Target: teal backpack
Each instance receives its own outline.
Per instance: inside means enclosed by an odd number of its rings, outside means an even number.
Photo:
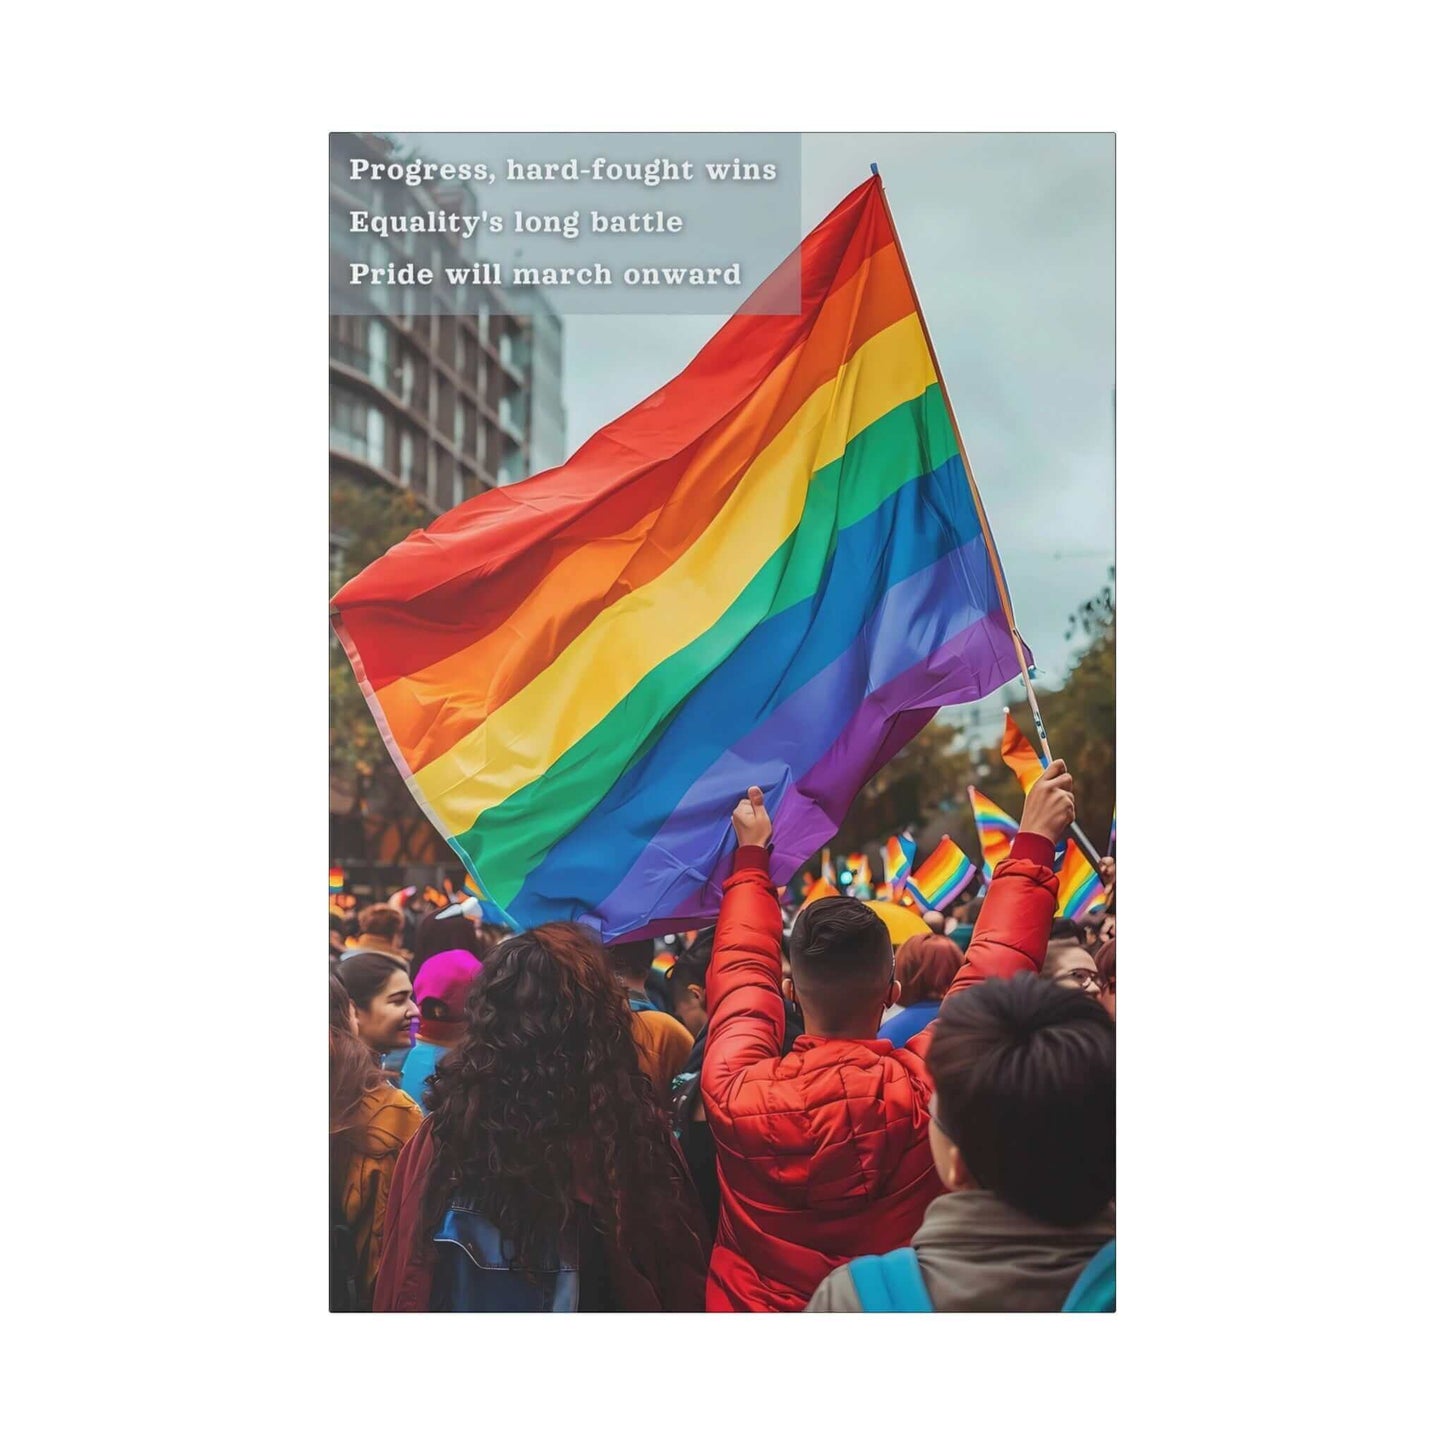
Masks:
[[[847,1266],[864,1312],[889,1312],[898,1313],[933,1312],[933,1305],[924,1283],[915,1249],[906,1246],[885,1255],[860,1257]],[[1110,1240],[1094,1257],[1080,1274],[1062,1308],[1063,1312],[1115,1313],[1115,1240]]]

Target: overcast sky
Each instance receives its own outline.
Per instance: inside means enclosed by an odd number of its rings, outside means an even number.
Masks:
[[[1042,685],[1058,686],[1079,644],[1063,640],[1068,615],[1105,582],[1114,539],[1113,387],[1114,383],[1114,140],[1112,135],[805,135],[803,146],[803,230],[816,225],[877,161],[1005,569],[1021,631],[1034,652]],[[716,317],[567,316],[564,325],[564,384],[568,451],[678,373],[720,324]]]

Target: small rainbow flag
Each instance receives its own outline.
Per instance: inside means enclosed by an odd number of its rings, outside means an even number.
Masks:
[[[1014,721],[1010,712],[1005,708],[1004,713],[1005,722],[1001,746],[1002,759],[1014,773],[1026,795],[1043,771],[1043,762]]]
[[[1017,821],[971,785],[969,793],[981,845],[985,878],[990,880],[994,868],[1008,857],[1013,841],[1019,830]]]
[[[329,871],[329,893],[338,893],[345,889],[345,877],[344,870],[332,867]]]
[[[972,880],[977,870],[960,848],[946,834],[936,849],[905,883],[906,888],[924,910],[942,910]]]
[[[971,484],[879,178],[875,175],[847,195],[675,378],[582,444],[564,465],[510,486],[484,489],[393,548],[337,591],[331,620],[392,759],[436,829],[519,928],[567,918],[598,929],[606,943],[693,927],[716,917],[735,846],[727,818],[749,784],[762,785],[777,837],[771,882],[781,884],[839,827],[862,786],[945,706],[985,698],[1018,673],[999,563]]]
[[[896,901],[904,891],[904,885],[908,877],[917,852],[917,841],[906,831],[901,835],[891,835],[884,846],[885,878]]]
[[[1067,843],[1062,864],[1059,869],[1059,889],[1056,917],[1077,919],[1105,902],[1106,890],[1097,873],[1071,838]]]
[[[836,891],[836,874],[831,859],[831,853],[827,847],[821,850],[820,861],[821,881],[825,882]]]

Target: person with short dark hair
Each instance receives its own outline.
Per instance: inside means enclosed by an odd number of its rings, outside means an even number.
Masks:
[[[934,1310],[957,1312],[1060,1311],[1083,1270],[1115,1238],[1115,1035],[1113,1021],[1083,994],[1026,974],[950,996],[940,1014],[927,1058],[934,1086],[929,1125],[932,1160],[946,1193],[932,1202],[912,1242],[917,1275]],[[860,1312],[863,1308],[854,1265],[834,1269],[806,1307],[811,1312]]]
[[[651,939],[609,945],[606,951],[613,972],[625,991],[631,1015],[633,1033],[644,1069],[655,1084],[659,1098],[665,1101],[670,1097],[672,1080],[681,1070],[693,1046],[692,1034],[675,1018],[658,1008],[648,994],[647,985],[655,950]]]
[[[767,848],[772,829],[761,789],[753,787],[732,813],[738,846],[724,890],[713,955],[706,980],[710,1030],[702,1069],[702,1092],[717,1146],[721,1206],[708,1283],[709,1311],[797,1311],[804,1307],[827,1272],[859,1254],[904,1246],[942,1186],[930,1165],[927,1108],[932,1089],[923,1061],[929,1035],[926,1030],[899,1049],[877,1036],[883,1013],[898,994],[889,935],[879,915],[855,898],[821,898],[800,912],[791,933],[792,979],[783,981],[780,964],[781,919]],[[953,990],[1041,965],[1059,890],[1053,853],[1074,817],[1072,781],[1056,759],[1029,792],[1010,857],[998,865],[968,958],[951,985]],[[784,990],[801,1006],[806,1032],[784,1057]]]
[[[884,1022],[877,1036],[901,1047],[921,1032],[936,1018],[943,999],[964,961],[964,954],[950,938],[933,935],[916,935],[905,940],[898,950],[894,965],[900,991],[898,1001],[902,1010]]]

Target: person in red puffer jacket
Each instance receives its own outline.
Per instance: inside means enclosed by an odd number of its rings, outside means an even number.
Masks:
[[[792,980],[781,979],[781,911],[769,874],[770,820],[755,786],[732,814],[739,846],[727,881],[706,983],[710,1022],[700,1085],[716,1145],[721,1208],[707,1286],[708,1311],[800,1311],[830,1271],[860,1254],[881,1254],[908,1244],[940,1189],[927,1132],[932,1085],[923,1063],[931,1026],[899,1048],[876,1037],[883,1012],[898,996],[887,931],[878,916],[854,898],[822,898],[804,910],[795,924],[790,952]],[[1052,858],[1074,817],[1073,781],[1057,759],[1029,791],[1010,857],[996,868],[966,958],[948,992],[1041,967],[1059,891]],[[806,1031],[783,1057],[784,991],[801,1006]]]

